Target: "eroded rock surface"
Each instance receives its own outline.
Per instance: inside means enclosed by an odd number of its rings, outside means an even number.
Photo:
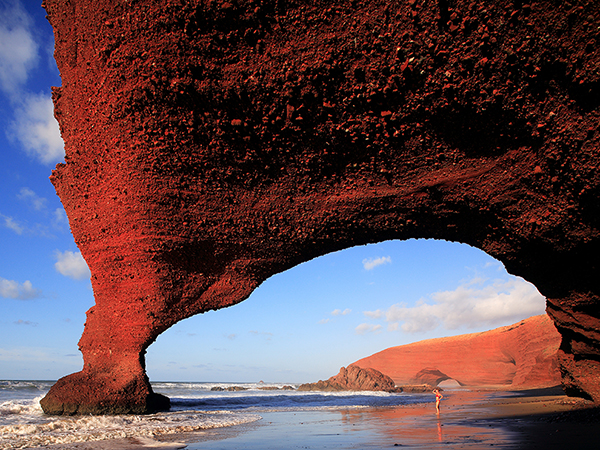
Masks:
[[[54,31],[62,86],[54,91],[55,111],[65,143],[65,163],[58,165],[51,178],[67,212],[74,238],[91,270],[96,304],[89,311],[80,346],[84,360],[82,372],[61,379],[42,402],[45,412],[106,411],[106,404],[136,404],[136,410],[153,410],[152,391],[145,375],[144,352],[160,333],[185,317],[241,302],[267,277],[320,255],[351,246],[391,239],[432,238],[458,241],[478,247],[504,263],[508,271],[532,282],[548,300],[548,310],[563,338],[558,357],[567,392],[600,400],[600,291],[598,274],[600,205],[599,138],[599,3],[594,0],[576,2],[467,1],[229,0],[118,0],[45,0],[45,6]]]
[[[326,380],[321,380],[315,383],[309,383],[300,385],[297,389],[299,391],[372,391],[401,392],[401,389],[397,389],[393,380],[388,376],[373,368],[362,368],[355,365],[350,365],[347,367],[342,367],[338,374]]]
[[[415,343],[389,348],[353,363],[359,367],[375,369],[391,377],[396,385],[415,384],[428,384],[434,386],[445,380],[452,379],[464,386],[507,386],[521,389],[551,387],[560,384],[561,380],[557,356],[561,338],[550,318],[546,314],[530,318],[510,326],[502,327],[486,332],[420,341]]]

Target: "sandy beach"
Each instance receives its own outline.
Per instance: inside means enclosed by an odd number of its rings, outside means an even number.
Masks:
[[[474,448],[529,449],[592,448],[596,445],[600,414],[588,401],[566,397],[559,388],[526,391],[466,390],[445,390],[440,415],[436,414],[432,395],[429,403],[399,407],[342,409],[334,411],[278,411],[261,413],[262,420],[251,424],[203,431],[162,436],[155,439],[130,439],[73,444],[65,448],[84,450],[108,449],[177,448],[223,450],[245,449],[252,450],[311,449],[375,449],[394,448],[417,449],[469,449]]]

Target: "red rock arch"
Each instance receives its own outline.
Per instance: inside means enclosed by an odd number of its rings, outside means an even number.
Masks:
[[[438,369],[433,367],[428,367],[418,371],[413,381],[416,384],[426,384],[432,386],[437,386],[444,381],[449,380],[456,381],[459,385],[463,385],[459,381],[455,380],[450,376],[442,372]]]
[[[508,271],[533,283],[548,300],[548,310],[563,338],[560,359],[566,391],[600,400],[599,216],[598,129],[600,97],[598,36],[600,10],[595,0],[571,4],[501,0],[490,4],[466,0],[415,2],[324,0],[166,0],[162,1],[46,0],[45,4],[56,38],[56,57],[64,84],[54,92],[55,110],[65,143],[66,156],[51,178],[67,212],[75,239],[91,270],[96,305],[90,309],[80,345],[84,358],[83,371],[60,379],[41,403],[46,413],[143,412],[165,406],[164,400],[153,394],[145,374],[144,351],[160,333],[184,317],[241,302],[268,276],[327,252],[388,239],[433,238],[463,242],[481,249],[504,263]]]
[[[452,389],[459,388],[463,386],[463,384],[456,380],[452,378],[447,378],[439,383],[439,387],[447,389]]]

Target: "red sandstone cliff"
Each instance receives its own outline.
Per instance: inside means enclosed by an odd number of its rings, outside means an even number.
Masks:
[[[485,332],[427,340],[390,348],[355,362],[357,366],[375,369],[391,377],[397,385],[410,384],[428,384],[435,385],[446,379],[453,379],[465,386],[507,386],[522,388],[545,387],[558,385],[561,381],[557,358],[557,351],[560,344],[560,335],[548,315],[539,315],[522,321],[516,324],[499,328]]]
[[[169,404],[153,393],[145,372],[144,351],[162,332],[186,317],[244,301],[266,278],[315,257],[348,247],[392,239],[433,238],[467,243],[502,261],[508,271],[533,283],[548,300],[547,310],[562,335],[559,359],[566,391],[600,401],[600,170],[600,98],[599,1],[564,2],[478,1],[290,0],[159,0],[44,0],[55,35],[55,53],[63,85],[52,92],[66,153],[51,179],[67,213],[73,236],[91,271],[95,305],[89,310],[79,347],[85,360],[82,371],[59,380],[41,403],[47,413],[148,412]]]

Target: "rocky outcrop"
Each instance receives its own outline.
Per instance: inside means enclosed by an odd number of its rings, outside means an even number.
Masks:
[[[324,381],[320,380],[315,383],[302,384],[296,389],[299,391],[372,391],[401,392],[401,389],[397,389],[393,380],[388,376],[372,368],[361,368],[355,365],[350,365],[346,368],[342,367],[338,374]]]
[[[445,380],[453,379],[463,386],[499,386],[522,389],[557,386],[561,381],[557,356],[561,338],[550,318],[545,315],[530,318],[513,325],[499,328],[486,332],[420,341],[415,343],[390,348],[355,362],[357,366],[376,369],[390,376],[396,385],[411,384],[428,384],[434,386]]]
[[[124,370],[120,373],[116,370],[105,374],[91,373],[83,371],[61,379],[52,387],[63,394],[58,399],[52,395],[46,395],[40,402],[43,409],[53,414],[72,415],[105,414],[109,415],[120,414],[141,414],[170,409],[170,399],[163,395],[154,393],[150,387],[145,373],[137,374]],[[72,386],[78,386],[80,390],[72,390]]]
[[[433,389],[436,389],[435,385],[427,384],[421,384],[417,385],[407,385],[397,386],[398,390],[404,393],[431,393]],[[437,390],[443,391],[442,387]]]
[[[391,239],[430,238],[459,241],[481,249],[504,263],[508,271],[531,281],[548,300],[548,311],[562,336],[559,360],[566,392],[600,400],[600,280],[599,276],[600,228],[599,114],[600,96],[598,34],[600,7],[598,2],[443,1],[251,0],[136,0],[44,0],[55,35],[55,53],[63,84],[52,95],[66,150],[65,163],[58,165],[51,178],[67,213],[74,238],[90,268],[95,299],[79,344],[85,362],[81,372],[60,380],[42,403],[46,412],[103,411],[107,403],[134,403],[150,411],[154,404],[145,371],[144,351],[165,330],[185,317],[242,302],[266,278],[312,258],[347,247]]]
[[[225,387],[216,386],[212,388],[211,387],[211,391],[228,391],[230,392],[245,391],[249,389],[244,387],[238,386],[232,386],[224,388]]]

